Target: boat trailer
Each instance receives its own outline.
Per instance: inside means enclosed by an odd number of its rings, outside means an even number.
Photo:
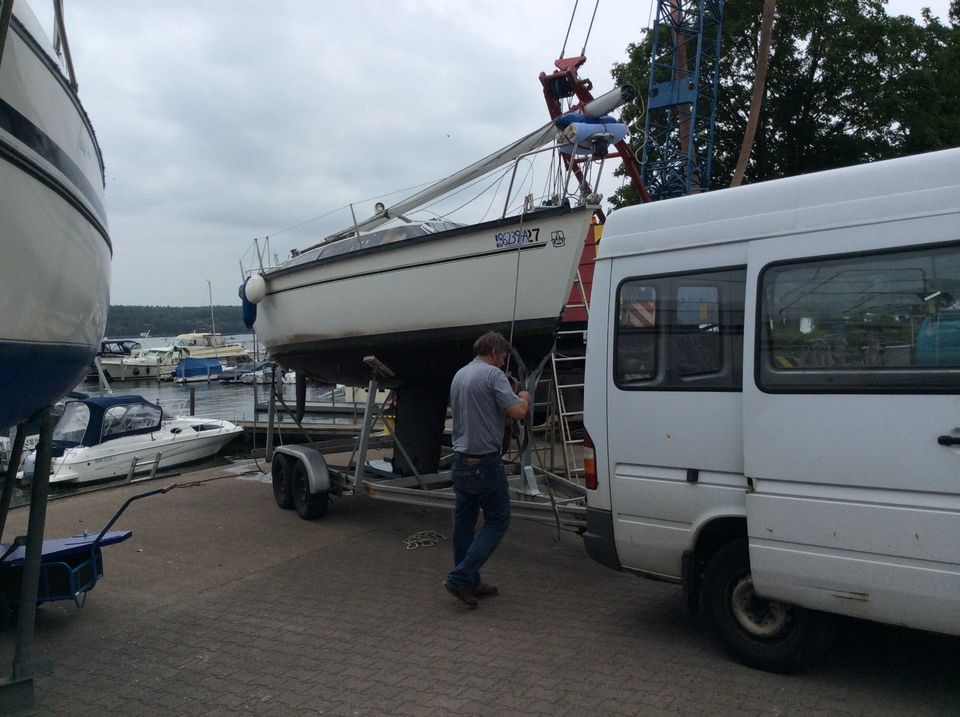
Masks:
[[[450,469],[428,474],[418,473],[384,414],[386,406],[377,404],[376,396],[381,376],[388,376],[390,370],[372,356],[363,359],[372,369],[360,436],[350,440],[335,440],[273,447],[277,390],[272,387],[268,411],[266,459],[270,462],[274,498],[280,508],[296,510],[303,519],[320,518],[326,513],[331,495],[346,496],[365,493],[374,499],[454,510],[456,500]],[[529,439],[522,448],[518,460],[506,462],[512,516],[556,526],[557,530],[564,529],[582,533],[586,528],[586,491],[584,487],[550,471],[532,465],[533,445]],[[413,475],[401,477],[392,472],[390,465],[382,460],[368,460],[368,451],[392,446],[405,460]],[[524,385],[533,396],[543,364],[528,375]],[[349,453],[346,465],[329,464],[326,458]],[[387,430],[375,432],[377,422]]]

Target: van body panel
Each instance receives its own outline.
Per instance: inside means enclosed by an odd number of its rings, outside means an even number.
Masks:
[[[753,588],[763,596],[814,609],[960,635],[960,447],[953,443],[960,435],[960,305],[960,150],[954,149],[632,207],[612,212],[599,245],[587,347],[585,423],[597,447],[598,491],[588,491],[588,508],[609,511],[615,554],[625,570],[660,577],[680,576],[683,552],[697,550],[698,538],[712,521],[732,517],[746,520]],[[652,369],[624,370],[631,332],[663,338],[658,317],[646,329],[625,328],[624,303],[653,301],[691,273],[716,271],[745,266],[741,385],[734,390],[696,381],[660,387]],[[652,364],[670,361],[671,339],[664,339]]]
[[[759,372],[743,386],[745,473],[754,479],[754,489],[746,498],[753,584],[761,594],[810,607],[874,620],[960,634],[960,449],[938,444],[938,436],[960,433],[960,373],[949,387],[885,388],[882,380],[858,386],[835,367],[819,365],[810,369],[810,388],[765,386]],[[866,261],[872,256],[891,257],[891,270],[924,278],[917,288],[937,284],[925,261],[897,260],[899,250],[939,247],[960,257],[960,224],[960,190],[955,187],[886,198],[886,213],[866,224],[750,244],[748,291],[763,303],[763,271],[788,262],[827,258],[848,274],[861,262],[882,283],[884,273]],[[760,328],[756,311],[745,320],[745,352],[759,363],[765,360],[757,345]],[[917,346],[887,347],[887,354],[907,358]],[[830,389],[830,381],[845,381],[845,385]],[[901,219],[911,209],[914,217]]]
[[[612,479],[614,505],[620,508],[613,511],[614,534],[621,564],[625,569],[652,573],[679,578],[681,574],[681,558],[684,551],[692,548],[697,534],[702,527],[718,517],[745,516],[744,497],[746,482],[742,475],[712,471],[697,471],[697,482],[689,482],[687,469],[671,469],[653,466],[617,464]]]

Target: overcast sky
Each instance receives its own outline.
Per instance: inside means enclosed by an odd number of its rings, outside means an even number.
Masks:
[[[369,215],[378,196],[388,204],[403,195],[384,195],[444,177],[543,125],[548,118],[538,77],[559,56],[575,0],[351,0],[343,3],[324,0],[66,0],[67,28],[82,100],[96,130],[106,165],[107,208],[114,249],[111,304],[206,305],[210,280],[215,304],[236,304],[241,262],[251,264],[253,237],[271,236],[271,248],[280,258],[350,224],[348,203],[355,202],[360,219]],[[593,80],[596,95],[611,88],[610,66],[625,59],[625,49],[651,23],[651,0],[601,0],[580,74]],[[594,3],[580,2],[565,56],[580,54]],[[949,0],[890,0],[888,12],[916,15],[926,5],[945,20]],[[43,22],[48,2],[31,0]]]

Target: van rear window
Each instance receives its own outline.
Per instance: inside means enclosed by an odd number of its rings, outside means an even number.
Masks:
[[[960,391],[960,247],[954,246],[881,252],[768,266],[760,275],[760,301],[758,381],[761,388],[772,390],[861,390],[872,391],[922,389]]]

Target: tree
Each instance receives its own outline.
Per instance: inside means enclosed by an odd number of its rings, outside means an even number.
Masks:
[[[884,0],[779,0],[777,9],[760,123],[744,182],[754,182],[948,147],[960,142],[960,0],[952,0],[948,26],[925,12],[922,26],[909,16],[887,16]],[[725,3],[718,103],[711,188],[727,187],[735,166],[747,118],[755,69],[762,0]],[[616,65],[612,73],[618,82],[631,81],[642,89],[640,100],[625,108],[622,117],[639,143],[643,127],[642,106],[648,81],[651,38],[648,30],[641,42],[628,46],[628,62]],[[638,202],[632,186],[626,186],[612,196],[614,207]]]

